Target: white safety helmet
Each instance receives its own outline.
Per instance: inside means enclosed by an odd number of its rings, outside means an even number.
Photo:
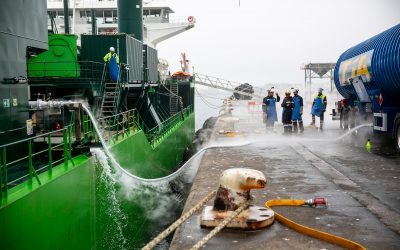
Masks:
[[[293,93],[296,94],[300,91],[299,90],[298,88],[294,88]]]
[[[109,51],[111,52],[115,52],[115,48],[114,47],[110,47]]]
[[[285,91],[285,95],[291,95],[291,90],[289,89]]]

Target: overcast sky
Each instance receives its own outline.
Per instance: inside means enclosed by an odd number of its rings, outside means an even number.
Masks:
[[[240,82],[249,82],[255,85],[262,85],[273,82],[298,83],[304,83],[304,71],[299,70],[303,63],[316,62],[336,62],[341,53],[347,49],[395,25],[400,23],[400,0],[241,0],[239,5],[239,0],[171,0],[167,2],[178,16],[188,16],[193,15],[197,20],[195,28],[162,42],[158,45],[159,57],[166,59],[170,62],[171,71],[176,71],[180,65],[179,60],[180,52],[186,52],[196,72]]]

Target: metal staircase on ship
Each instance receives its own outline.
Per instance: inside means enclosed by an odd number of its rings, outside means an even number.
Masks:
[[[178,82],[174,81],[170,83],[170,91],[171,93],[169,101],[169,106],[170,116],[171,116],[175,115],[178,111],[179,99],[180,98],[178,94],[179,94],[178,86]]]
[[[99,107],[100,112],[97,114],[104,117],[112,116],[117,114],[119,110],[119,106],[121,95],[123,82],[121,78],[121,71],[122,65],[120,66],[117,81],[113,82],[107,79],[107,68],[105,63],[102,76],[100,93],[102,97]]]

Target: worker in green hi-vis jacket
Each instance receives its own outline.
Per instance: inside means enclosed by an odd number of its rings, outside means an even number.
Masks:
[[[110,47],[109,52],[110,53],[107,53],[104,57],[104,62],[107,62],[105,63],[109,62],[112,57],[115,58],[117,65],[119,62],[119,58],[117,54],[115,53],[115,49],[114,47]]]

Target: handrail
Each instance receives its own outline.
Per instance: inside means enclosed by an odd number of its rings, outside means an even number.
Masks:
[[[62,129],[45,133],[6,144],[0,145],[0,206],[3,197],[7,197],[10,186],[21,181],[28,180],[28,186],[32,187],[34,178],[39,186],[42,184],[37,172],[47,168],[50,177],[51,175],[53,166],[64,160],[64,167],[67,171],[69,161],[73,164],[71,151],[72,137],[71,131],[73,127],[71,124]],[[27,167],[27,173],[12,180],[8,181],[8,172],[21,164]],[[27,147],[27,153],[21,157],[7,161],[12,155],[8,153],[10,148],[15,146]],[[43,143],[47,143],[48,146],[40,147],[35,153],[33,142],[43,138]],[[47,155],[48,156],[47,165],[43,162],[38,163],[33,161],[39,155]],[[62,157],[53,160],[53,150],[60,147],[63,152]],[[62,136],[62,141],[58,143],[53,142],[51,138],[55,135]]]
[[[61,81],[66,78],[72,78],[78,80],[86,79],[92,81],[100,81],[102,70],[102,63],[91,61],[81,61],[74,60],[70,61],[38,61],[28,62],[28,75],[31,81],[40,80],[51,78],[53,80]]]
[[[133,131],[138,127],[140,127],[138,122],[136,109],[130,109],[132,110],[125,111],[117,114],[104,117],[98,119],[98,122],[104,132],[103,136],[106,141],[111,141],[109,140],[118,141],[119,139],[119,135],[123,137]]]
[[[7,147],[14,145],[31,140],[52,134],[56,133],[61,132],[65,129],[63,128],[58,130],[52,131],[45,133],[32,137],[26,138],[21,140],[6,144],[0,145],[0,148]]]
[[[97,104],[97,105],[99,112],[101,112],[104,101],[105,96],[104,95],[105,87],[106,69],[107,63],[104,63],[103,66],[102,76],[100,84],[99,96],[101,96],[101,98]]]
[[[160,143],[169,132],[172,129],[178,124],[182,121],[186,119],[193,111],[193,107],[194,106],[190,105],[189,106],[172,116],[167,119],[160,124],[153,128],[148,131],[146,136],[147,136],[149,143],[154,147]]]
[[[108,120],[106,119],[114,118],[114,117],[126,114],[130,112],[136,112],[136,109],[131,109],[123,112],[121,112],[117,114],[106,116],[99,118],[98,119],[99,122],[103,120]]]
[[[114,104],[114,114],[116,114],[118,112],[119,108],[119,104],[121,93],[122,82],[121,75],[122,70],[120,69],[124,66],[122,65],[120,65],[118,71],[117,86],[115,90],[114,97],[115,95]]]

